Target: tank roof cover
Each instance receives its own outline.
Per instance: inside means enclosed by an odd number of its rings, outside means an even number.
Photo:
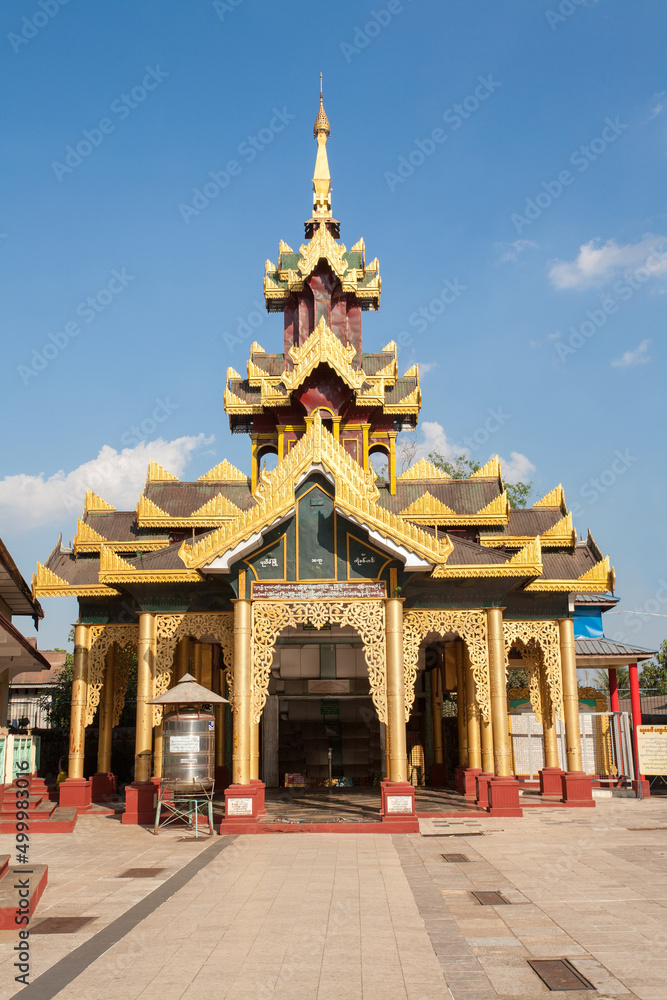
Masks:
[[[194,677],[187,672],[175,685],[163,694],[149,701],[148,704],[176,704],[180,705],[187,704],[229,704],[228,700],[197,683]]]

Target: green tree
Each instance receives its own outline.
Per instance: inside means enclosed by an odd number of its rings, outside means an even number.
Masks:
[[[519,668],[512,668],[507,670],[507,690],[518,688],[518,689],[528,687],[529,681],[527,672],[523,669]]]
[[[609,671],[604,669],[598,669],[594,671],[595,683],[594,685],[596,689],[609,695],[610,691],[609,678]],[[629,672],[627,667],[616,667],[617,681],[617,686],[619,690],[627,690],[629,687]]]
[[[56,684],[51,688],[49,693],[40,697],[40,706],[44,709],[49,727],[64,728],[69,727],[72,690],[73,666],[73,657],[72,653],[66,653],[66,661],[59,674]]]
[[[660,648],[653,660],[646,661],[642,666],[639,675],[639,684],[642,689],[651,689],[656,691],[661,694],[667,693],[667,639],[662,641]]]
[[[481,463],[469,458],[463,453],[451,461],[448,460],[438,452],[431,452],[428,456],[429,461],[437,468],[444,472],[453,479],[461,479],[468,478],[482,467]],[[507,492],[511,507],[516,509],[526,507],[533,485],[533,481],[526,483],[520,481],[514,484],[504,483]]]

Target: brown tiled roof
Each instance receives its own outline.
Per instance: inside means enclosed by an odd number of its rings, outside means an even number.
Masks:
[[[560,509],[546,508],[528,508],[524,509],[511,509],[509,524],[501,527],[497,534],[512,536],[528,536],[533,537],[546,531],[562,519],[563,515]]]
[[[610,640],[604,637],[596,638],[583,638],[575,637],[576,656],[608,656],[612,657],[627,656],[629,663],[639,660],[648,659],[655,655],[656,651],[630,645]]]
[[[140,570],[150,571],[157,570],[170,570],[177,569],[181,570],[186,569],[178,554],[180,543],[177,543],[153,552],[142,553],[138,556],[130,557],[123,557],[126,562]]]
[[[229,379],[229,389],[233,394],[244,402],[251,404],[261,405],[261,386],[251,387],[246,379],[236,380],[238,379]]]
[[[95,512],[87,511],[82,520],[103,537],[110,541],[130,542],[145,540],[157,540],[164,539],[166,544],[169,538],[159,529],[147,529],[138,527],[136,521],[136,515],[135,511]]]
[[[45,565],[58,576],[69,584],[83,586],[99,585],[100,555],[82,555],[75,557],[71,551],[54,549]]]
[[[384,368],[392,361],[394,356],[392,352],[379,352],[375,353],[363,353],[362,358],[361,367],[367,375],[375,375]]]
[[[380,486],[379,504],[393,513],[398,514],[427,492],[458,513],[467,516],[475,514],[500,494],[498,481],[478,480],[441,480],[439,481],[396,481],[396,496],[389,495],[389,485]]]
[[[50,669],[39,671],[27,671],[14,676],[9,684],[13,687],[28,687],[35,686],[42,687],[48,685],[55,684],[66,661],[66,652],[58,650],[41,650],[41,655],[50,665]]]
[[[577,544],[575,551],[542,552],[543,574],[543,579],[566,580],[570,579],[576,580],[600,561],[599,553],[586,543]]]
[[[417,381],[415,377],[402,377],[396,379],[396,382],[390,387],[385,387],[385,404],[392,405],[398,404],[413,392],[417,385]]]
[[[257,367],[270,376],[276,377],[282,375],[285,369],[285,354],[268,354],[255,351],[252,355],[252,360]]]
[[[188,517],[217,495],[223,495],[243,511],[255,506],[249,482],[239,481],[225,484],[206,482],[159,482],[147,484],[145,496],[153,502],[162,510],[176,518]]]
[[[454,546],[446,565],[504,564],[512,558],[512,554],[498,551],[453,535],[448,535]]]

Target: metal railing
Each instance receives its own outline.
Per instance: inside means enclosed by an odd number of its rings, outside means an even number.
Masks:
[[[596,775],[601,782],[615,783],[630,783],[634,778],[634,769],[632,747],[632,732],[629,712],[581,712],[579,716],[583,769],[587,774]],[[534,780],[544,765],[543,729],[533,713],[510,714],[512,748],[514,772]],[[556,720],[559,765],[563,770],[567,769],[565,729],[563,722]]]

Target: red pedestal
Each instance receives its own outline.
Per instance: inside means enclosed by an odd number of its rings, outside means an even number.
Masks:
[[[154,825],[157,802],[157,787],[151,780],[145,782],[134,782],[126,787],[126,808],[121,820],[122,824],[129,825]]]
[[[632,782],[632,787],[635,791],[639,791],[638,798],[646,798],[650,797],[650,783],[645,777],[641,777],[639,788],[638,787],[638,781],[636,780]]]
[[[460,794],[464,794],[465,788],[465,776],[466,768],[460,765],[455,768],[455,789]]]
[[[230,785],[225,790],[225,817],[221,824],[221,833],[226,829],[233,828],[235,824],[255,823],[265,810],[264,805],[264,783],[255,780],[246,785]]]
[[[387,822],[404,824],[412,830],[416,828],[415,799],[415,789],[409,782],[396,782],[386,779],[380,782],[381,792],[381,814],[383,822]]]
[[[564,772],[561,776],[562,800],[566,805],[574,807],[595,807],[595,802],[592,796],[592,778],[584,772]]]
[[[223,791],[230,785],[229,770],[227,766],[215,766],[215,773],[214,786],[216,791]]]
[[[486,772],[480,772],[476,778],[476,801],[478,805],[484,808],[488,807],[489,803],[489,785],[494,776],[492,773]]]
[[[564,773],[561,768],[545,768],[539,771],[540,787],[540,794],[544,796],[554,796],[560,798],[562,794],[562,785],[561,778]]]
[[[477,787],[476,780],[478,775],[482,773],[481,769],[467,768],[462,768],[460,791],[467,799],[476,799],[477,793]]]
[[[69,778],[60,783],[59,790],[59,806],[69,808],[75,808],[79,811],[86,811],[91,805],[92,801],[91,792],[92,794],[91,781],[84,779],[69,779]]]
[[[256,788],[256,803],[257,815],[260,816],[266,814],[265,801],[265,784],[261,781],[257,779],[251,779],[250,784],[251,786]]]
[[[93,802],[101,803],[105,803],[110,801],[116,797],[117,787],[117,781],[116,776],[111,773],[97,773],[90,778],[91,786],[91,797]]]
[[[515,777],[493,777],[489,783],[488,796],[489,800],[488,811],[491,816],[512,817],[521,817],[523,813],[519,800],[519,783]]]
[[[447,777],[447,770],[445,764],[433,764],[431,767],[430,776],[431,786],[435,788],[442,788],[446,787]]]

